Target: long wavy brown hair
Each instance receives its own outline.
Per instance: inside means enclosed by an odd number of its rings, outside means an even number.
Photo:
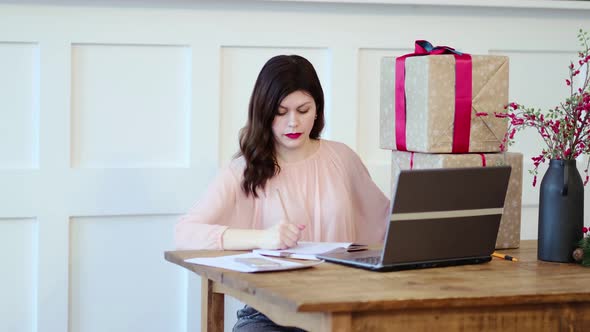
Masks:
[[[277,161],[275,151],[275,141],[272,130],[272,124],[280,104],[285,97],[294,92],[300,90],[309,94],[315,100],[317,118],[314,122],[310,135],[311,140],[319,138],[324,126],[324,94],[317,74],[312,64],[306,59],[297,55],[279,55],[268,60],[261,70],[255,83],[249,104],[247,124],[240,131],[239,140],[240,150],[236,156],[244,156],[246,163],[243,180],[241,186],[247,197],[251,194],[258,198],[257,189],[264,189],[267,181],[281,171]]]

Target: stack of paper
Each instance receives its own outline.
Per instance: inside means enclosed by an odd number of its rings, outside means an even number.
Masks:
[[[297,246],[291,248],[280,250],[256,249],[252,251],[255,253],[267,256],[283,257],[308,260],[320,260],[315,256],[318,255],[323,254],[336,249],[345,249],[348,251],[358,251],[367,249],[367,246],[353,243],[337,242],[306,242],[300,241]]]
[[[187,259],[184,261],[191,263],[216,267],[243,272],[257,272],[274,271],[289,270],[307,268],[321,263],[321,261],[311,264],[305,264],[276,259],[268,258],[255,253],[247,253],[245,254],[231,255],[225,256]]]

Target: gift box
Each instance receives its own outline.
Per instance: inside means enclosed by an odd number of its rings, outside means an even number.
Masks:
[[[520,153],[513,153],[509,152],[503,153],[477,154],[429,154],[398,151],[392,151],[392,186],[395,191],[395,183],[398,174],[401,170],[414,169],[455,168],[486,166],[491,166],[510,165],[512,168],[504,206],[504,210],[499,229],[496,245],[496,249],[514,248],[518,248],[520,243],[521,206],[522,206],[522,175],[523,155]]]
[[[508,100],[509,61],[507,56],[484,55],[470,55],[467,67],[452,54],[439,54],[435,55],[412,56],[404,58],[405,64],[396,74],[396,57],[385,57],[381,59],[380,124],[380,147],[384,149],[436,153],[499,152],[501,142],[507,130],[508,123],[506,118],[495,117],[495,113],[504,113]],[[462,144],[463,149],[454,150],[454,144]],[[396,106],[396,94],[401,103]]]

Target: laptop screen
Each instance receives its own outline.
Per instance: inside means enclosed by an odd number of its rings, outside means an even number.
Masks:
[[[452,259],[488,256],[493,252],[499,227],[511,170],[510,166],[490,167],[417,170],[402,171],[399,175],[392,201],[392,212],[382,256],[383,264],[431,261],[442,261]]]

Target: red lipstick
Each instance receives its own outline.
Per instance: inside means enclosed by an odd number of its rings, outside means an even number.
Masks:
[[[291,139],[298,139],[301,135],[301,133],[292,133],[288,134],[286,134],[284,135]]]

